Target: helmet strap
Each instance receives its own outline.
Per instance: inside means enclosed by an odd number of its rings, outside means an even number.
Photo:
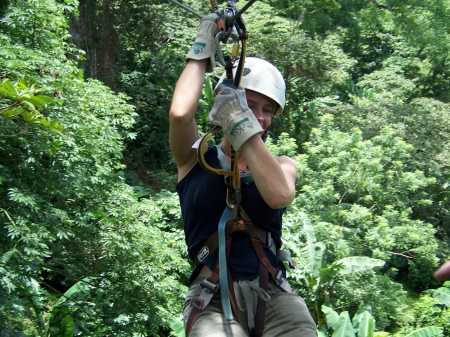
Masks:
[[[262,139],[265,144],[267,138],[269,134],[270,124],[269,126],[264,132],[261,138],[262,138]]]

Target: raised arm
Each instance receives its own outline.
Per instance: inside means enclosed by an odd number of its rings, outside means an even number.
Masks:
[[[193,161],[196,157],[192,146],[199,137],[195,120],[195,115],[202,90],[206,70],[207,60],[190,60],[180,77],[178,81],[175,89],[169,114],[169,143],[179,171],[180,180],[188,172]]]
[[[198,102],[201,96],[205,73],[213,70],[214,56],[214,38],[218,30],[216,22],[218,17],[215,13],[211,13],[203,18],[201,23],[194,43],[186,56],[187,64],[178,81],[175,89],[169,114],[169,144],[177,165],[178,171],[178,180],[182,179],[196,163],[196,156],[192,146],[199,137],[195,120],[195,114],[198,106]]]

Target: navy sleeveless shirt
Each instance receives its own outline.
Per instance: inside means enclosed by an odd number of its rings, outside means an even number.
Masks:
[[[190,258],[193,259],[210,235],[217,231],[219,221],[226,206],[226,198],[227,192],[223,177],[204,169],[197,163],[189,173],[177,184],[176,188],[180,201],[186,242]],[[285,209],[271,209],[265,202],[256,187],[255,183],[242,183],[242,198],[241,205],[253,223],[270,232],[278,250],[281,246],[281,236],[282,216]],[[257,278],[259,274],[259,259],[248,236],[244,234],[235,234],[232,239],[232,243],[228,263],[233,280],[251,280]],[[213,168],[221,169],[216,147],[210,147],[205,154],[205,160]],[[204,264],[213,270],[217,261],[218,257],[217,252],[208,257],[195,268],[190,280],[194,279]],[[283,262],[268,249],[265,250],[275,268],[282,270],[284,277],[286,272]]]

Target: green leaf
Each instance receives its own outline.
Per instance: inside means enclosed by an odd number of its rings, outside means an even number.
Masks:
[[[54,103],[55,101],[54,99],[48,96],[40,95],[36,95],[38,96],[33,96],[26,98],[23,99],[23,101],[26,101],[30,103],[40,110],[40,109],[44,108],[47,103]]]
[[[209,77],[205,79],[205,95],[207,102],[211,105],[215,104],[214,103],[214,91],[211,78]]]
[[[61,332],[60,336],[63,337],[73,337],[74,335],[74,323],[73,319],[70,315],[66,315],[61,322],[60,332]]]
[[[172,334],[178,337],[185,337],[185,333],[184,326],[183,322],[180,320],[175,320],[175,319],[170,322],[170,326],[172,330]]]
[[[326,288],[332,282],[336,279],[336,277],[339,273],[343,265],[335,262],[331,264],[320,269],[320,280],[319,284],[320,284],[322,288]]]
[[[374,337],[386,337],[390,335],[390,333],[382,331],[378,332],[374,332]]]
[[[337,329],[339,322],[339,314],[331,308],[324,305],[323,304],[321,309],[324,314],[325,314],[327,325],[333,329]]]
[[[334,331],[332,335],[332,337],[354,337],[355,333],[353,327],[350,317],[347,311],[345,311],[340,314],[336,329],[334,329]]]
[[[373,337],[374,335],[374,328],[375,326],[374,319],[370,312],[366,311],[361,312],[363,313],[359,313],[353,317],[353,326],[357,329],[357,333],[358,337]]]
[[[2,94],[9,97],[15,97],[17,94],[17,92],[12,84],[9,79],[5,79],[1,84],[0,89],[0,98]]]
[[[314,228],[308,216],[305,213],[301,212],[299,214],[300,221],[303,225],[304,231],[306,235],[307,239],[306,245],[304,251],[307,255],[311,268],[310,270],[314,277],[318,277],[322,268],[323,259],[323,255],[326,249],[324,243],[317,243],[316,240]]]
[[[3,264],[4,262],[5,264],[9,262],[9,260],[15,257],[19,257],[20,255],[20,251],[14,248],[4,253],[1,260]]]
[[[379,259],[375,259],[367,257],[355,256],[353,257],[347,257],[340,260],[336,261],[336,263],[340,263],[343,265],[343,269],[341,269],[339,273],[343,275],[363,271],[372,269],[376,267],[381,267],[386,263]]]
[[[324,243],[320,242],[314,244],[314,253],[312,261],[312,273],[314,277],[318,277],[321,273],[322,269],[323,259],[326,248]]]
[[[442,328],[434,327],[426,327],[414,331],[411,333],[405,336],[406,337],[428,337],[439,336],[443,336],[443,330]]]
[[[450,307],[450,289],[445,287],[440,287],[442,288],[428,290],[424,291],[426,293],[432,296],[444,304],[448,307]]]
[[[63,296],[54,304],[54,308],[59,306],[72,296],[80,292],[86,292],[88,291],[90,287],[88,283],[92,279],[90,278],[85,278],[75,284],[65,292]]]

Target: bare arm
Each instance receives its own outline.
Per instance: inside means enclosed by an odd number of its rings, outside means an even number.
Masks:
[[[434,274],[433,276],[436,280],[440,281],[444,281],[450,279],[450,261],[448,261],[442,265]]]
[[[295,197],[295,182],[297,175],[297,168],[294,161],[291,158],[284,156],[276,158],[270,152],[262,140],[259,136],[253,136],[241,146],[241,151],[249,167],[256,185],[264,200],[271,208],[276,209],[286,207],[291,204]]]
[[[190,60],[181,75],[176,85],[169,114],[169,144],[177,165],[178,171],[178,180],[182,179],[196,163],[196,153],[192,146],[199,137],[197,127],[195,120],[195,114],[198,106],[198,102],[201,96],[205,73],[208,60]]]

